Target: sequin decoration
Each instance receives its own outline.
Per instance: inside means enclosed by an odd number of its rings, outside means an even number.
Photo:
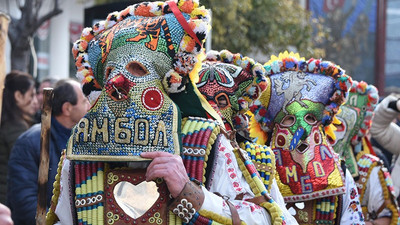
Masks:
[[[358,177],[357,154],[371,153],[366,149],[362,148],[361,140],[363,139],[371,126],[372,120],[373,112],[378,102],[379,97],[377,89],[373,85],[369,85],[365,82],[361,81],[362,82],[353,81],[353,84],[349,94],[348,100],[344,105],[340,107],[341,109],[337,117],[341,123],[336,125],[337,128],[335,132],[336,140],[331,140],[331,144],[336,152],[345,159],[346,165],[353,177]]]
[[[202,67],[199,73],[199,80],[196,85],[205,98],[226,123],[225,125],[228,130],[237,129],[235,130],[246,129],[248,125],[248,117],[241,115],[248,110],[249,105],[261,95],[268,85],[267,80],[264,75],[265,71],[262,65],[258,63],[249,57],[245,57],[238,53],[234,54],[225,49],[219,52],[215,51],[208,51],[206,60],[202,61]]]
[[[174,1],[186,21],[178,21],[172,11],[169,2],[144,2],[130,6],[119,12],[114,12],[109,14],[106,20],[98,22],[90,28],[85,28],[82,32],[81,38],[74,43],[72,50],[75,60],[77,68],[77,75],[84,85],[84,92],[90,97],[92,104],[97,99],[98,93],[102,86],[104,74],[104,62],[108,59],[108,55],[115,45],[119,46],[124,43],[136,43],[141,44],[150,50],[162,52],[170,58],[170,63],[160,75],[167,91],[176,93],[182,91],[184,86],[183,79],[178,80],[173,78],[181,78],[187,76],[192,69],[197,60],[196,55],[200,53],[202,48],[201,44],[205,39],[209,29],[210,18],[206,9],[199,7],[198,1],[186,0]],[[185,22],[193,31],[185,30],[182,26]],[[164,61],[155,57],[155,64]]]
[[[134,78],[135,87],[127,94],[129,98],[122,101],[113,101],[107,92],[103,90],[96,104],[73,129],[72,134],[67,147],[67,155],[70,159],[111,161],[123,161],[144,160],[139,156],[142,151],[163,151],[175,154],[180,154],[179,136],[180,128],[180,119],[177,107],[160,87],[160,81],[155,78],[157,75],[153,73],[153,81],[150,74],[145,79],[139,78]]]
[[[150,87],[146,89],[143,91],[141,98],[143,106],[147,109],[153,111],[159,110],[163,105],[164,101],[164,97],[162,93],[158,88],[154,87]]]
[[[209,17],[207,11],[196,2],[188,0],[161,2],[145,2],[133,5],[119,12],[115,12],[108,15],[107,19],[96,24],[91,28],[84,29],[81,38],[73,45],[73,52],[78,70],[77,75],[83,84],[83,91],[91,99],[92,107],[82,120],[74,127],[67,148],[67,158],[75,160],[115,161],[129,161],[144,160],[139,156],[142,151],[162,151],[180,155],[181,147],[179,142],[180,124],[180,115],[174,102],[168,97],[168,93],[175,93],[183,91],[189,75],[197,61],[197,57],[202,51],[202,43],[206,37],[209,27]]]
[[[251,110],[255,116],[256,120],[263,126],[263,129],[272,129],[274,123],[275,117],[282,110],[285,112],[287,106],[295,102],[299,102],[306,99],[315,102],[323,103],[325,107],[322,114],[322,125],[326,126],[331,123],[335,114],[337,114],[340,105],[344,104],[346,98],[349,90],[352,84],[352,79],[346,75],[343,69],[331,62],[313,59],[307,61],[292,53],[285,52],[285,54],[280,53],[279,57],[272,56],[274,59],[263,65],[266,71],[266,76],[270,78],[272,83],[270,90],[263,92],[262,96],[251,106]]]
[[[307,151],[302,152],[298,149],[290,151],[276,143],[276,139],[273,139],[271,147],[275,154],[276,160],[276,175],[279,188],[286,202],[292,202],[303,201],[341,194],[345,193],[344,178],[344,173],[339,165],[338,156],[329,145],[326,141],[326,138],[322,135],[322,131],[320,127],[314,127],[310,136],[302,142],[307,146]],[[272,137],[284,137],[284,135],[276,135],[279,133],[285,134],[290,132],[283,128],[277,128]],[[317,134],[321,138],[320,142],[316,143],[314,138]],[[286,135],[284,138],[291,139],[291,135]]]
[[[326,61],[311,59],[307,61],[292,54],[285,54],[265,64],[266,73],[271,82],[270,86],[250,108],[251,112],[254,114],[255,122],[261,126],[261,132],[273,131],[271,139],[271,148],[276,155],[277,182],[285,201],[290,202],[304,201],[342,194],[345,190],[344,183],[344,173],[341,168],[338,160],[338,156],[327,142],[324,127],[331,123],[339,108],[345,100],[352,81],[339,66]],[[252,137],[259,135],[252,133]]]

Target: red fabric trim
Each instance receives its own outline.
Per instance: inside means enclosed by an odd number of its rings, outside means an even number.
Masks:
[[[190,27],[186,20],[179,9],[177,5],[174,1],[170,1],[166,3],[170,6],[170,7],[173,13],[183,28],[196,42],[198,44],[201,46],[203,45],[201,43],[194,32]]]
[[[377,156],[377,154],[376,154],[370,141],[367,137],[364,137],[365,140],[368,147],[369,147],[370,153],[371,154],[375,156]]]

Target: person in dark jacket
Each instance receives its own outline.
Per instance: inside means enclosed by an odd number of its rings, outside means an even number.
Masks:
[[[36,97],[35,82],[31,75],[21,71],[14,70],[7,74],[5,80],[3,96],[3,103],[1,113],[0,140],[0,202],[4,204],[6,203],[7,184],[6,180],[7,174],[7,165],[11,150],[15,142],[20,135],[33,125],[33,116],[36,110],[38,102]]]
[[[38,173],[40,161],[40,146],[41,124],[36,124],[21,135],[17,140],[11,152],[10,159],[8,165],[8,174],[7,178],[9,186],[7,194],[8,204],[11,210],[13,219],[15,225],[31,224],[35,224],[35,218],[37,205],[38,187]],[[54,89],[54,93],[52,113],[49,158],[49,170],[47,188],[46,192],[47,206],[49,206],[52,194],[53,185],[57,171],[58,163],[61,156],[62,150],[66,148],[66,144],[71,133],[71,130],[86,113],[90,106],[89,102],[82,92],[80,84],[76,81],[68,79],[59,81]]]

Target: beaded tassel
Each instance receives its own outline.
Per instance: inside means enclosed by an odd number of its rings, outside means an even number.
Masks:
[[[82,202],[82,200],[88,201],[86,200],[90,199],[96,203],[90,206],[77,207],[78,224],[86,225],[84,224],[92,225],[103,225],[104,223],[103,212],[104,214],[104,206],[102,200],[104,197],[104,184],[103,186],[104,178],[103,174],[104,168],[104,163],[98,162],[75,162],[75,184],[76,200]]]
[[[75,183],[76,187],[75,190],[76,194],[76,198],[81,198],[82,196],[81,179],[80,172],[81,168],[81,164],[80,162],[76,162],[74,167],[75,171]],[[77,212],[78,222],[79,225],[83,225],[83,221],[82,208],[77,208]]]
[[[246,141],[245,142],[240,144],[241,148],[245,149],[252,162],[256,168],[258,172],[262,182],[267,190],[269,191],[271,187],[272,181],[273,176],[274,178],[275,162],[274,155],[270,148],[266,146],[253,143]]]
[[[92,190],[94,194],[94,196],[97,196],[98,191],[96,171],[97,163],[92,163],[91,165],[90,172],[91,176],[92,174]],[[93,206],[92,209],[92,224],[95,225],[95,224],[97,225],[97,212],[98,210],[96,206]]]
[[[337,202],[337,196],[331,196],[323,198],[317,199],[315,201],[316,206],[314,207],[316,208],[315,212],[315,222],[318,224],[333,224],[334,222],[335,215],[336,211],[335,210]]]
[[[204,180],[204,176],[203,172],[206,165],[204,158],[208,156],[212,145],[215,140],[212,136],[215,127],[216,129],[215,123],[211,120],[205,120],[207,119],[189,117],[185,122],[183,126],[182,132],[184,136],[182,141],[184,150],[182,158],[188,175],[191,180],[196,180],[203,184]]]
[[[183,152],[182,156],[183,162],[190,180],[196,180],[202,183],[206,182],[204,177],[207,159],[213,145],[216,139],[216,135],[219,131],[219,127],[217,127],[214,121],[200,118],[189,117],[184,123],[182,131],[183,137],[182,143],[183,145]],[[212,220],[202,216],[197,212],[192,219],[188,224],[202,225],[219,224]],[[173,214],[172,216],[170,213],[170,224],[182,224],[181,220]]]

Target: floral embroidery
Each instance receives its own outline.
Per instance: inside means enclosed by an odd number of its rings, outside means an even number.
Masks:
[[[227,152],[224,151],[228,150],[224,147],[222,143],[220,143],[219,151],[224,152],[226,153],[222,154],[225,156],[226,168],[229,175],[229,177],[236,192],[238,193],[242,192],[243,189],[237,176],[237,172],[234,166],[234,164],[232,160],[233,155],[231,153]]]

